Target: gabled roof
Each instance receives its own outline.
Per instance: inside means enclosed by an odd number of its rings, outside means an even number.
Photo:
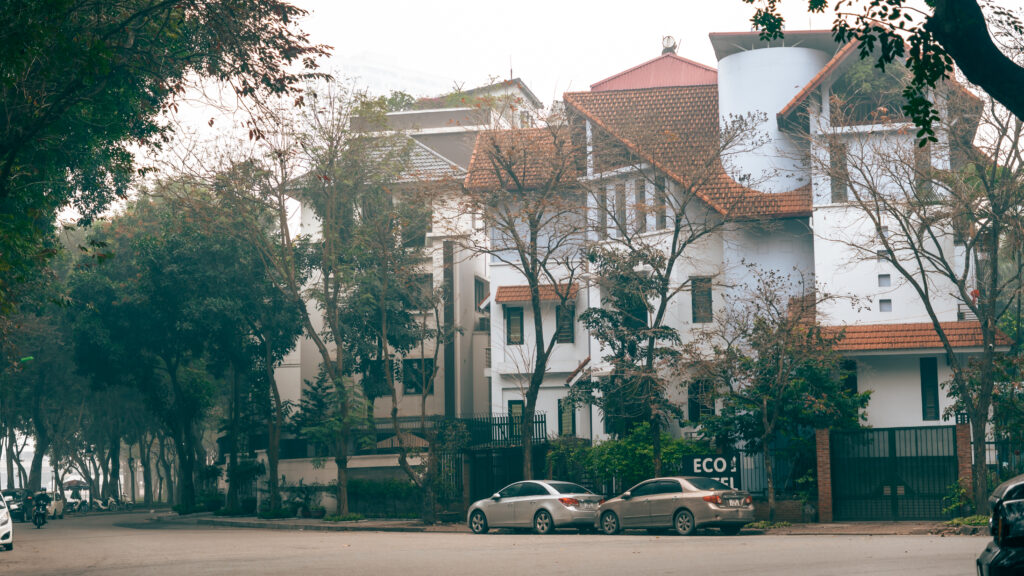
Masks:
[[[763,193],[741,185],[727,174],[716,151],[719,147],[718,85],[699,85],[631,90],[565,93],[566,105],[577,111],[624,145],[633,153],[684,186],[689,186],[697,176],[701,181],[695,193],[716,211],[731,218],[743,219],[795,217],[810,216],[812,209],[810,186],[783,193]],[[702,164],[709,161],[715,163],[709,168]]]
[[[412,142],[409,154],[404,163],[402,172],[397,182],[436,181],[447,179],[462,179],[467,172],[427,146],[414,139],[410,138]]]
[[[527,302],[531,300],[530,285],[508,285],[498,287],[495,295],[494,302],[501,303]],[[560,301],[560,296],[556,290],[554,285],[548,284],[538,286],[541,301]],[[569,286],[568,300],[573,300],[576,298],[579,288],[578,284],[574,283]],[[559,291],[564,291],[566,285],[562,284]]]
[[[598,91],[676,86],[717,84],[717,69],[682,57],[674,53],[667,53],[592,84],[591,91]]]
[[[837,350],[845,352],[864,351],[884,351],[930,349],[943,349],[942,342],[932,322],[918,323],[859,325],[828,327],[834,331],[844,330],[845,336],[837,345]],[[983,345],[980,323],[974,321],[940,323],[953,348],[977,348]],[[1011,345],[1010,339],[1001,333],[997,333],[996,345],[1002,347]]]
[[[482,132],[477,137],[465,184],[468,189],[478,191],[527,189],[575,182],[578,176],[575,166],[575,158],[570,138],[565,128],[550,127],[502,130]]]

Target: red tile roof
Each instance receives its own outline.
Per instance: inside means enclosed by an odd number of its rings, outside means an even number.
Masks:
[[[531,297],[529,285],[513,285],[509,286],[499,286],[496,292],[494,301],[498,303],[519,302],[525,302],[530,301]],[[554,285],[548,284],[539,286],[540,297],[542,301],[556,301],[560,300],[560,296],[556,291]],[[574,283],[569,288],[568,300],[575,299],[579,288],[578,284]],[[558,290],[564,294],[564,284]]]
[[[920,349],[940,349],[944,346],[932,323],[920,323],[837,326],[829,328],[835,331],[844,330],[845,337],[837,344],[837,349],[844,352],[859,351],[907,350]],[[978,322],[960,321],[939,324],[954,348],[982,347],[981,327]],[[1009,346],[1011,342],[1004,334],[998,333],[996,341],[997,346]]]
[[[488,131],[478,135],[472,155],[465,184],[468,189],[482,191],[528,189],[576,182],[578,176],[575,166],[576,158],[567,129],[551,128],[516,129]]]
[[[717,69],[670,53],[660,56],[590,85],[591,91],[598,91],[693,85],[717,84]]]
[[[630,151],[651,164],[685,187],[693,186],[700,198],[721,214],[737,219],[810,216],[812,209],[810,186],[789,192],[771,194],[753,190],[738,183],[726,173],[720,159],[718,101],[717,85],[700,85],[616,91],[566,93],[564,97],[567,105],[581,114],[627,147]]]

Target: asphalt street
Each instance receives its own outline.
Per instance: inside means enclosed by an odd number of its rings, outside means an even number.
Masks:
[[[610,536],[567,533],[548,536],[495,533],[485,535],[434,533],[321,532],[224,528],[151,522],[145,513],[99,514],[53,521],[37,531],[31,524],[16,524],[14,551],[0,553],[0,575],[203,575],[226,574],[298,576],[315,574],[382,575],[482,574],[551,575],[573,574],[600,575],[660,574],[771,575],[973,575],[973,562],[988,540],[978,536],[787,536],[776,535],[724,536],[654,536],[643,533]]]

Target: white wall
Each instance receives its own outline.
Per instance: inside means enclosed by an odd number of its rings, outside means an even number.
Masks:
[[[888,427],[927,426],[953,423],[941,420],[943,412],[954,403],[944,384],[952,379],[952,373],[942,354],[922,354],[917,355],[883,355],[854,357],[857,363],[858,392],[871,391],[871,398],[866,412],[867,418],[866,424],[875,428]],[[923,357],[938,357],[939,407],[940,421],[926,421],[922,419],[922,404],[919,360]]]

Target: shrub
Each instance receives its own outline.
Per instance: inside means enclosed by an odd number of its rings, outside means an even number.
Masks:
[[[984,515],[973,515],[971,516],[955,518],[946,522],[947,525],[954,526],[986,526],[989,521],[989,517]]]
[[[354,513],[348,513],[350,514],[336,515],[327,515],[323,517],[323,521],[330,522],[357,521],[365,519],[362,514]]]
[[[296,511],[294,508],[286,506],[276,510],[270,510],[268,505],[268,508],[261,511],[258,515],[259,518],[264,519],[283,519],[295,517]]]

